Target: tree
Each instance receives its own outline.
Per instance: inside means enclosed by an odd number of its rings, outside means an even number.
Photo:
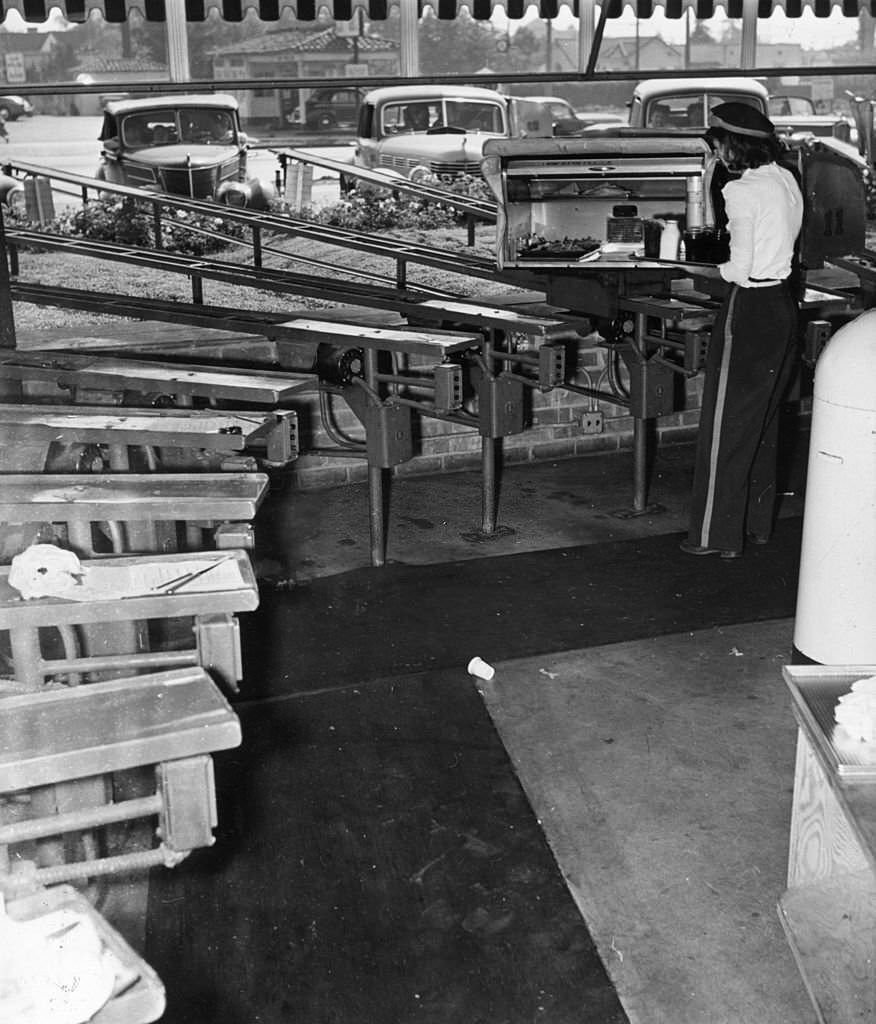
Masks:
[[[499,69],[514,72],[527,72],[544,63],[545,47],[544,35],[538,35],[529,26],[521,26],[511,37],[507,52],[503,55],[506,59],[501,64]]]
[[[419,23],[419,46],[420,70],[422,74],[474,73],[482,68],[494,66],[497,53],[496,48],[497,34],[489,24],[482,24],[471,17],[466,8],[461,8],[458,16],[451,20],[439,20],[429,8]]]
[[[690,41],[694,43],[711,44],[717,41],[711,30],[703,21],[698,19],[694,27],[690,33]]]
[[[189,54],[191,77],[196,80],[209,80],[213,74],[213,54],[217,49],[265,34],[271,31],[285,31],[297,25],[293,22],[290,26],[288,20],[267,24],[251,14],[238,23],[225,21],[214,12],[212,16],[196,27],[189,30]]]

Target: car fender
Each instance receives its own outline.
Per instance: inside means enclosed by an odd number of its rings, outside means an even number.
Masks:
[[[0,173],[0,202],[5,206],[10,208],[14,205],[24,204],[24,188],[22,180],[6,175]]]

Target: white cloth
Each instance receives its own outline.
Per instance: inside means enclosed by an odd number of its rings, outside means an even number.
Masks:
[[[718,267],[723,280],[746,287],[767,287],[771,281],[784,280],[790,274],[795,242],[802,226],[803,208],[802,194],[791,172],[773,162],[757,168],[745,170],[740,178],[727,183],[722,190],[725,201],[731,245],[731,259]]]

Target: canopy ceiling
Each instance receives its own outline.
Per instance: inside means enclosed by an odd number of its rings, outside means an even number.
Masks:
[[[370,20],[378,21],[387,19],[391,8],[412,0],[183,0],[188,22],[202,22],[215,10],[225,21],[241,21],[251,8],[263,21],[276,21],[285,9],[302,21],[312,21],[323,15],[348,22],[360,8]],[[181,0],[0,0],[0,21],[11,10],[17,11],[26,22],[41,23],[47,19],[52,9],[57,8],[71,21],[82,22],[95,10],[110,22],[126,21],[129,10],[136,10],[149,21],[166,21],[166,6]],[[431,8],[441,19],[454,19],[463,7],[477,20],[488,20],[498,8],[514,21],[523,17],[531,7],[536,7],[541,18],[555,18],[562,7],[568,7],[576,17],[586,0],[440,0],[415,0],[420,10]],[[619,17],[625,6],[632,6],[640,17],[648,18],[656,7],[663,7],[668,17],[681,17],[685,10],[692,9],[698,18],[709,18],[717,7],[723,7],[730,18],[741,18],[744,0],[609,0],[608,17]],[[876,17],[876,0],[757,0],[758,16],[764,18],[780,7],[788,17],[800,17],[804,10],[810,10],[818,17],[827,17],[837,8],[848,17],[857,17],[864,11]]]

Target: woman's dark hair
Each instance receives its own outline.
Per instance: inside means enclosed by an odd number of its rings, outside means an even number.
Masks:
[[[737,134],[721,127],[710,127],[706,134],[707,141],[713,148],[718,143],[722,143],[726,149],[728,167],[732,170],[741,171],[762,166],[779,160],[782,150],[781,144],[776,136],[759,137]]]

